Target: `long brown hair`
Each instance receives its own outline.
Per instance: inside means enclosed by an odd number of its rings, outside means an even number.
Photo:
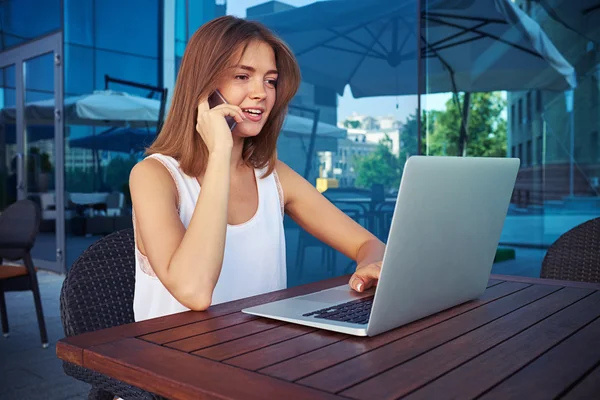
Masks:
[[[198,176],[205,172],[208,159],[208,149],[196,130],[197,107],[201,99],[206,99],[216,88],[217,83],[226,76],[227,72],[239,62],[238,58],[253,40],[265,42],[273,48],[279,75],[276,88],[276,100],[269,117],[258,136],[245,138],[242,157],[246,163],[256,168],[267,168],[265,177],[273,171],[277,157],[276,150],[277,139],[283,124],[288,105],[298,89],[300,82],[300,71],[294,55],[287,45],[260,23],[229,16],[223,16],[210,21],[199,28],[190,39],[183,56],[169,111],[162,129],[154,143],[147,149],[146,154],[160,153],[177,159],[184,173],[190,176]]]

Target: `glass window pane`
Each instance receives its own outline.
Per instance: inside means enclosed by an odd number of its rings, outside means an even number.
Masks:
[[[104,0],[95,2],[95,25],[96,47],[104,49],[151,57],[158,57],[158,44],[159,36],[158,32],[159,22],[159,17],[162,18],[162,14],[158,10],[158,0]]]
[[[0,51],[32,40],[53,31],[59,30],[61,22],[60,14],[61,8],[61,0],[5,0],[0,2],[0,20],[1,24],[0,35]]]
[[[53,53],[47,53],[47,54],[31,59],[24,64],[25,86],[28,91],[35,92],[39,92],[54,93],[54,57]],[[27,100],[31,100],[30,96]]]
[[[444,14],[460,16],[454,19],[423,14],[421,35],[429,46],[422,73],[427,86],[424,104],[439,92],[449,101],[433,110],[424,109],[422,114],[433,122],[425,124],[426,153],[430,155],[460,155],[463,147],[467,157],[508,156],[521,158],[521,164],[501,238],[499,252],[504,248],[516,248],[513,259],[494,264],[493,273],[540,276],[542,261],[548,248],[561,236],[579,224],[600,215],[600,163],[598,159],[598,136],[600,96],[598,50],[592,43],[600,39],[600,31],[596,30],[598,14],[586,12],[584,4],[560,2],[534,2],[517,0],[503,2],[515,18],[510,18],[490,2],[455,3],[444,10]],[[456,89],[439,89],[445,73],[445,79],[456,78]],[[462,117],[466,118],[465,142],[459,142]],[[436,7],[436,0],[424,0],[425,10]],[[522,28],[526,23],[530,32],[540,33],[526,36]],[[501,25],[489,24],[491,20],[507,21]],[[463,108],[465,98],[468,112]],[[525,9],[529,17],[519,10]]]
[[[150,85],[157,85],[158,71],[158,61],[154,59],[104,51],[97,50],[96,57],[95,88],[104,88],[105,73],[114,78]],[[120,89],[111,85],[110,88],[114,90],[124,90],[133,94],[137,94],[145,96],[148,92],[147,90],[136,89],[128,86]]]
[[[182,57],[187,42],[186,23],[186,4],[187,0],[176,0],[175,21],[175,56]]]
[[[93,0],[64,0],[65,24],[65,43],[74,43],[89,46],[93,46]]]
[[[65,44],[64,48],[65,60],[65,70],[64,74],[65,86],[65,93],[71,95],[88,93],[94,90],[93,59],[94,61],[93,49],[77,45]]]

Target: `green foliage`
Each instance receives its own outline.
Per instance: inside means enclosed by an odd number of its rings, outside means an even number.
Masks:
[[[346,128],[351,128],[356,129],[360,127],[360,122],[355,120],[346,120],[343,122],[343,126]]]
[[[467,141],[467,156],[473,156],[502,157],[506,155],[507,128],[506,121],[501,115],[506,106],[505,100],[497,93],[472,93],[471,97]],[[459,156],[459,139],[462,113],[453,101],[449,100],[446,104],[446,111],[425,111],[425,117],[424,127],[428,135],[424,135],[423,140],[428,145],[428,155],[440,155]],[[461,105],[464,99],[464,94],[459,95]]]
[[[354,163],[357,177],[356,180],[356,187],[370,188],[372,184],[381,184],[387,189],[398,187],[400,181],[401,171],[401,167],[399,159],[391,151],[391,140],[386,134],[386,138],[382,139],[374,152],[362,157],[356,157]]]
[[[466,156],[479,157],[506,157],[507,128],[506,121],[502,116],[506,103],[499,93],[472,93],[470,100],[470,112],[468,125],[467,146]],[[398,158],[391,153],[391,141],[388,136],[381,142],[373,153],[355,159],[354,163],[357,176],[356,186],[370,188],[372,184],[383,184],[386,189],[394,189],[398,187],[405,162],[409,157],[418,153],[417,116],[411,113],[401,128],[400,141],[400,153]],[[459,156],[459,141],[462,113],[453,101],[449,100],[446,104],[446,111],[427,111],[423,112],[421,124],[422,133],[421,138],[421,154]],[[465,96],[460,94],[459,99],[462,105]]]

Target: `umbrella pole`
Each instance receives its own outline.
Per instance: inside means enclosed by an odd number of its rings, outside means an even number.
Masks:
[[[468,126],[470,111],[470,92],[465,92],[462,106],[459,110],[462,112],[461,121],[461,126],[460,128],[458,154],[464,158],[467,154]],[[460,101],[458,104],[460,105]]]
[[[96,191],[96,187],[97,161],[97,154],[95,149],[92,149],[93,165],[92,182],[93,184],[92,191]]]

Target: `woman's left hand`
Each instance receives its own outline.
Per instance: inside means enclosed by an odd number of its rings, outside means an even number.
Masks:
[[[379,278],[381,269],[382,261],[378,262],[360,265],[358,265],[355,272],[351,277],[349,283],[350,287],[358,292],[362,292],[365,290],[377,285]]]

